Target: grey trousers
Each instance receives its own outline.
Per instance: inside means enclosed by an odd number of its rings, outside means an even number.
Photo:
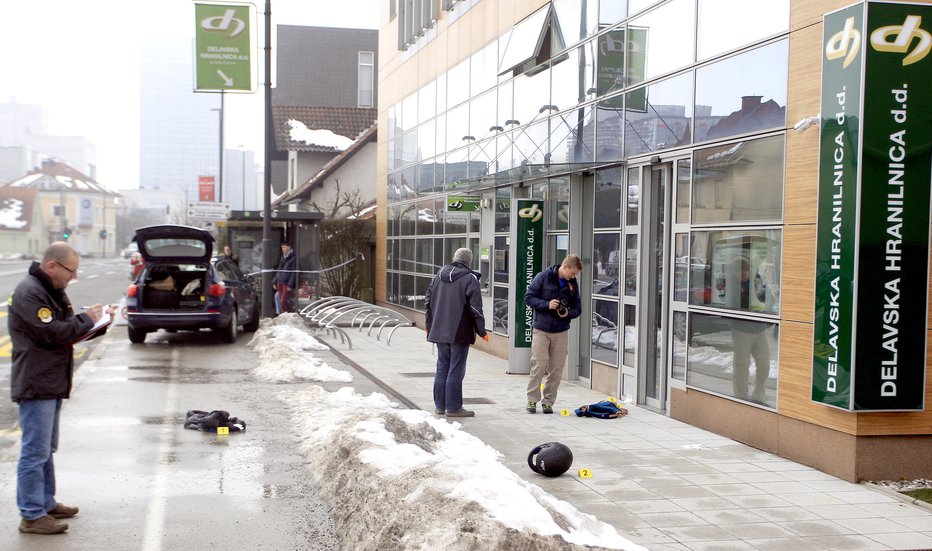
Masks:
[[[527,402],[540,402],[550,405],[555,403],[566,362],[568,338],[568,331],[557,333],[549,333],[533,328],[531,351],[532,355],[530,376],[527,388]],[[541,385],[543,381],[543,392],[541,392]]]

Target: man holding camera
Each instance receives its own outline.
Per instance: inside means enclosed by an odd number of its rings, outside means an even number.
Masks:
[[[568,334],[571,320],[580,316],[581,304],[576,276],[582,271],[582,263],[577,255],[569,254],[560,265],[554,265],[537,274],[526,290],[525,303],[534,310],[534,319],[532,337],[530,377],[527,388],[527,413],[535,413],[540,400],[543,413],[551,415],[566,361]]]

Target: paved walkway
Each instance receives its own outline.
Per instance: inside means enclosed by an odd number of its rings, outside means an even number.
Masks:
[[[466,430],[501,452],[508,467],[554,495],[616,527],[626,538],[654,550],[868,550],[932,548],[932,511],[907,502],[891,492],[849,482],[636,406],[627,405],[630,414],[612,421],[575,417],[571,409],[607,398],[603,394],[565,382],[561,387],[555,415],[529,414],[524,411],[526,376],[505,374],[508,361],[473,349],[470,353],[464,385],[465,406],[478,412],[474,418],[459,419]],[[419,328],[399,328],[389,344],[350,328],[353,348],[321,333],[321,337],[352,362],[364,368],[422,410],[433,411],[432,380],[436,354]],[[533,473],[526,465],[527,454],[535,445],[556,440],[569,446],[574,454],[573,469],[559,478],[546,478]],[[592,478],[581,478],[577,471],[583,468],[591,470]],[[561,407],[569,410],[570,416],[560,416]]]

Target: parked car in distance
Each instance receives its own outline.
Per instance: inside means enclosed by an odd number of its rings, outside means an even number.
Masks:
[[[127,247],[122,250],[121,255],[126,259],[130,259],[133,254],[139,251],[137,242],[130,242]]]
[[[235,264],[224,257],[212,258],[214,238],[207,230],[179,225],[157,225],[137,229],[133,240],[145,262],[142,272],[128,288],[125,314],[130,342],[143,343],[148,333],[163,329],[171,331],[209,329],[220,332],[224,342],[235,342],[240,324],[246,332],[255,332],[259,327],[260,311],[255,290],[248,279]]]

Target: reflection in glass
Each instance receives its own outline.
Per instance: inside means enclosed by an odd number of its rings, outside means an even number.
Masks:
[[[678,69],[686,66],[693,62],[695,15],[695,0],[674,0],[657,9],[631,20],[628,25],[627,56],[628,61],[627,84],[632,85]]]
[[[545,260],[544,264],[546,268],[548,261],[550,265],[562,263],[569,252],[569,236],[566,234],[556,234],[549,236],[546,242]]]
[[[494,91],[475,98],[470,101],[470,122],[469,127],[475,140],[481,140],[491,135],[490,127],[496,126],[497,107],[496,109],[497,93]]]
[[[627,93],[625,101],[625,153],[628,157],[678,146],[690,143],[690,128],[692,117],[692,73],[688,73]]]
[[[786,127],[788,41],[784,40],[699,68],[696,73],[696,114],[695,141],[712,140],[769,129]]]
[[[554,15],[555,13],[551,48],[551,52],[557,52],[594,33],[597,29],[598,12],[593,7],[595,3],[587,0],[553,0]],[[625,3],[622,1],[616,0],[610,3]]]
[[[627,170],[626,203],[625,225],[630,226],[637,226],[638,222],[638,214],[640,199],[640,168],[632,168]]]
[[[692,233],[690,273],[690,304],[712,306],[726,309],[771,314],[779,314],[780,300],[782,234],[780,230],[736,230],[732,231],[696,231]]]
[[[510,231],[511,188],[506,186],[495,189],[495,232],[506,232]]]
[[[507,284],[509,281],[509,265],[508,261],[509,253],[509,245],[510,239],[506,236],[496,236],[494,240],[494,254],[493,258],[494,282]]]
[[[446,85],[447,93],[447,107],[452,108],[467,100],[470,92],[469,83],[469,65],[470,61],[468,58],[447,71],[447,81]]]
[[[418,123],[417,116],[417,91],[402,99],[400,114],[399,113],[400,124],[402,131],[407,131],[415,127]]]
[[[637,273],[638,243],[638,234],[627,234],[625,238],[626,247],[625,252],[625,295],[630,296],[636,296],[637,292],[638,272]]]
[[[595,198],[593,226],[597,228],[618,228],[620,223],[622,172],[621,168],[597,170],[595,177]]]
[[[433,241],[433,253],[435,266],[437,266],[437,270],[435,272],[452,259],[445,259],[443,255],[443,244],[444,240],[441,238],[434,238]]]
[[[594,161],[595,133],[593,124],[593,108],[590,106],[563,113],[551,118],[550,143],[551,165],[570,163],[585,163]]]
[[[687,316],[686,312],[678,312],[673,312],[673,327],[674,331],[673,336],[672,367],[671,375],[673,379],[684,381],[686,380],[687,338]]]
[[[435,116],[436,112],[436,81],[431,81],[419,90],[418,95],[418,122],[422,123]]]
[[[599,97],[607,96],[622,90],[631,82],[643,80],[643,67],[637,67],[641,72],[636,79],[626,77],[625,68],[625,50],[626,42],[625,38],[627,30],[624,26],[605,33],[598,38],[598,54],[597,93]],[[620,98],[616,107],[622,108]],[[643,36],[643,31],[638,31],[638,36]]]
[[[532,75],[526,72],[513,80],[514,106],[514,118],[522,124],[526,124],[545,117],[549,112],[540,113],[543,107],[550,105],[550,80],[551,70],[548,68]]]
[[[726,396],[730,396],[774,408],[777,400],[779,326],[771,323],[696,313],[690,313],[689,328],[687,384]]]
[[[398,268],[403,271],[416,271],[415,250],[415,239],[403,239],[399,241],[399,255]]]
[[[593,299],[592,304],[593,311],[591,332],[591,359],[613,366],[617,366],[618,358],[617,350],[618,330],[618,300]]]
[[[433,158],[436,154],[436,139],[435,132],[436,124],[433,119],[420,127],[417,131],[417,146],[418,150],[417,157],[419,160]]]
[[[400,210],[400,230],[399,235],[404,236],[415,236],[416,210],[416,203],[408,203],[399,206]]]
[[[623,116],[622,110],[624,94],[620,94],[612,98],[599,102],[596,108],[596,125],[597,129],[596,144],[596,161],[609,161],[620,160],[622,156]]]
[[[564,231],[568,229],[570,216],[570,195],[569,176],[558,177],[550,178],[549,183],[547,199],[545,203],[546,214],[545,221],[548,230]]]
[[[623,306],[624,314],[624,351],[622,356],[624,365],[634,367],[637,350],[637,334],[636,311],[636,306],[627,304]]]
[[[693,155],[692,224],[746,222],[778,222],[782,221],[784,156],[784,135],[770,137],[695,150]]]
[[[513,154],[517,164],[543,165],[545,160],[545,155],[549,154],[549,128],[548,121],[545,119],[518,130],[513,135]]]
[[[468,148],[460,148],[449,153],[446,158],[445,169],[445,189],[456,191],[458,183],[467,178],[468,172]]]
[[[675,261],[674,272],[673,301],[687,302],[688,288],[689,260],[688,251],[688,234],[685,233],[675,234],[674,241],[675,250],[674,255]]]
[[[764,38],[789,30],[790,0],[699,0],[698,19],[698,57],[700,61]],[[742,13],[753,13],[755,17],[741,17],[741,24],[736,24],[735,16]]]
[[[445,219],[445,234],[465,234],[467,230],[468,213],[460,212],[447,212]]]
[[[447,136],[446,141],[448,148],[452,150],[469,144],[464,138],[471,135],[469,124],[469,103],[462,105],[447,112],[446,126],[447,130]]]
[[[435,273],[440,267],[434,263],[433,254],[433,239],[429,238],[418,238],[416,242],[417,256],[417,272],[431,274]]]
[[[432,235],[434,232],[434,224],[437,220],[437,216],[434,207],[434,203],[432,199],[426,199],[417,202],[416,207],[417,211],[416,218],[416,229],[417,235]]]
[[[604,0],[598,3],[599,9],[599,28],[602,29],[612,25],[621,21],[627,16],[627,0]]]
[[[620,233],[599,233],[594,235],[593,242],[593,282],[592,293],[618,296],[618,282],[619,268],[618,261],[619,255]]]
[[[396,287],[396,283],[398,275],[392,272],[386,272],[386,290],[387,300],[389,303],[398,304],[398,295]]]
[[[513,85],[512,80],[499,85],[497,89],[497,110],[496,125],[503,128],[503,130],[509,130],[511,126],[505,124],[510,120],[514,120],[513,111]]]
[[[469,154],[469,178],[474,179],[495,172],[494,167],[494,163],[496,156],[496,142],[494,138],[472,143],[474,144],[468,148]]]
[[[584,46],[567,52],[565,59],[552,67],[552,82],[551,103],[560,111],[574,107],[586,99],[588,89],[594,86],[593,75],[593,67],[594,61],[591,53]]]
[[[675,222],[679,224],[688,224],[689,220],[691,161],[690,159],[682,159],[677,161],[676,182],[676,199]]]
[[[493,87],[497,82],[498,66],[498,46],[497,41],[492,41],[491,43],[471,56],[471,66],[470,95],[473,97]]]
[[[399,305],[410,308],[415,308],[415,284],[413,275],[401,274],[400,276],[399,299]]]
[[[492,330],[494,333],[507,335],[508,313],[509,315],[508,300],[508,287],[504,286],[493,286],[493,303],[491,315],[492,325]]]
[[[413,129],[402,136],[401,144],[402,146],[401,155],[402,165],[407,165],[416,162],[418,159],[418,129]]]

